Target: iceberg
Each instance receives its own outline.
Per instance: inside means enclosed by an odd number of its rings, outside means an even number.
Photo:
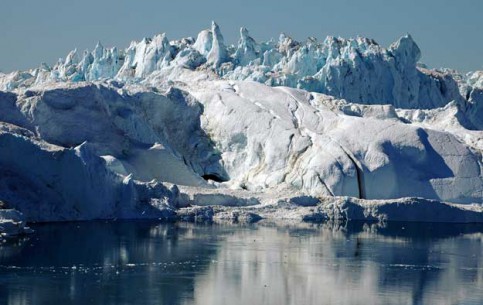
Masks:
[[[9,208],[21,211],[27,221],[48,221],[131,218],[182,219],[207,218],[239,218],[255,220],[292,214],[301,220],[336,218],[332,209],[344,210],[345,219],[438,221],[451,222],[480,221],[483,201],[483,75],[480,71],[463,75],[449,69],[431,70],[420,63],[421,51],[410,35],[404,36],[386,49],[368,38],[347,39],[328,37],[321,43],[312,37],[301,43],[282,33],[278,41],[256,42],[245,28],[241,28],[239,44],[226,46],[219,25],[213,22],[211,28],[201,31],[196,37],[170,41],[165,33],[133,43],[126,49],[106,48],[99,42],[93,51],[78,52],[74,50],[52,67],[43,64],[37,69],[0,75],[0,198]]]

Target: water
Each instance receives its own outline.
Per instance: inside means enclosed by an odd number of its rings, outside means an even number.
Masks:
[[[0,304],[231,304],[451,304],[483,304],[483,225],[449,225],[394,223],[384,227],[360,223],[309,225],[261,225],[245,226],[221,225],[163,224],[148,222],[90,222],[40,225],[35,226],[36,233],[26,238],[0,246]]]

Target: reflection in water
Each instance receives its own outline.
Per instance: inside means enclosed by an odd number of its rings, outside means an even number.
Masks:
[[[381,227],[354,222],[341,226],[327,224],[319,225],[280,226],[258,225],[250,226],[171,224],[161,224],[149,222],[95,222],[39,225],[35,227],[36,233],[25,240],[17,241],[0,246],[0,304],[278,304],[483,304],[482,225],[449,225],[394,223]]]

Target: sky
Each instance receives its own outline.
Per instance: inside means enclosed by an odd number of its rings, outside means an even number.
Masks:
[[[448,67],[464,72],[483,69],[483,0],[324,0],[224,0],[70,0],[1,0],[0,9],[0,72],[7,72],[37,67],[43,62],[53,64],[75,47],[79,50],[92,49],[99,40],[104,46],[126,48],[132,40],[139,40],[164,31],[170,39],[194,36],[203,29],[209,28],[213,19],[219,24],[227,44],[235,44],[239,38],[239,29],[242,25],[248,28],[252,37],[258,41],[276,38],[283,32],[298,40],[303,40],[310,36],[323,40],[328,35],[347,38],[361,36],[375,39],[381,45],[388,46],[401,36],[410,33],[422,50],[422,62],[433,68]]]

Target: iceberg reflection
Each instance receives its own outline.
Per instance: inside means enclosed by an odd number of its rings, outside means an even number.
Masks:
[[[359,223],[311,225],[263,225],[245,226],[223,225],[165,224],[147,222],[80,223],[39,225],[30,239],[0,246],[0,304],[7,304],[437,304],[483,304],[482,225],[463,225],[392,223],[384,227]]]

